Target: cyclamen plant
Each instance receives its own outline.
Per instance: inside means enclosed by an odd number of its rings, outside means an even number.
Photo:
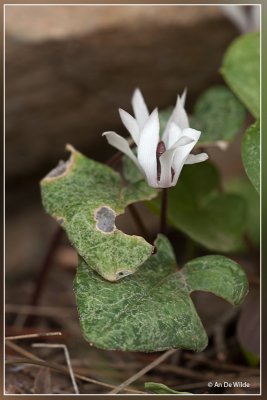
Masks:
[[[259,131],[260,123],[258,67],[259,35],[250,34],[234,43],[226,53],[222,73],[235,94],[225,86],[210,88],[198,100],[192,115],[188,117],[184,107],[186,92],[177,98],[177,102],[172,113],[154,110],[150,115],[140,90],[135,90],[132,100],[134,117],[123,110],[119,110],[122,121],[129,132],[137,153],[131,149],[130,142],[114,132],[104,132],[109,143],[127,156],[123,158],[123,178],[110,167],[88,158],[69,145],[70,159],[61,163],[44,178],[41,183],[43,204],[49,214],[53,216],[66,232],[70,241],[78,251],[79,259],[74,285],[82,332],[90,344],[103,349],[152,352],[175,348],[181,348],[199,351],[206,347],[208,340],[207,335],[190,297],[192,291],[201,290],[215,294],[234,305],[240,305],[248,292],[248,281],[242,268],[231,259],[220,255],[209,255],[189,260],[182,268],[178,268],[174,252],[167,237],[160,233],[153,244],[142,236],[127,235],[116,227],[116,217],[124,212],[128,205],[143,201],[157,214],[160,208],[158,196],[161,191],[170,190],[168,222],[187,236],[188,240],[193,240],[210,251],[234,252],[240,250],[245,230],[251,228],[251,220],[246,219],[248,214],[243,196],[220,190],[219,175],[214,165],[207,160],[207,153],[191,154],[193,147],[197,151],[198,142],[206,146],[233,140],[243,123],[246,113],[245,105],[257,119],[245,134],[242,150],[244,166],[248,176],[255,188],[259,191]],[[163,120],[167,121],[162,136],[159,131]]]
[[[157,351],[178,347],[195,350],[202,350],[207,344],[207,336],[190,298],[191,291],[202,290],[212,292],[236,305],[241,303],[249,289],[246,277],[239,265],[223,256],[206,256],[191,261],[178,271],[174,254],[168,239],[164,236],[159,234],[153,246],[142,237],[127,235],[119,230],[115,224],[116,215],[123,213],[126,205],[142,200],[147,200],[157,197],[160,188],[166,188],[176,184],[184,164],[198,163],[209,158],[205,152],[195,156],[190,153],[200,136],[200,131],[190,128],[187,115],[184,108],[185,92],[179,97],[160,140],[159,135],[159,118],[156,108],[150,116],[140,91],[136,89],[132,101],[136,119],[126,112],[120,109],[120,115],[137,147],[137,158],[133,153],[127,141],[114,132],[104,132],[108,142],[128,156],[134,162],[130,168],[135,166],[142,174],[136,181],[128,182],[123,189],[120,176],[110,168],[87,158],[70,146],[71,156],[69,161],[62,163],[43,179],[42,184],[43,201],[47,210],[62,225],[79,254],[79,266],[75,281],[75,290],[82,329],[86,339],[96,346],[101,348],[134,351]]]

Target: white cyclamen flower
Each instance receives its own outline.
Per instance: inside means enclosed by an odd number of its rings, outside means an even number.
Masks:
[[[184,107],[186,92],[185,90],[181,97],[178,95],[176,105],[166,125],[161,139],[160,136],[160,127],[157,107],[150,115],[140,90],[135,89],[132,99],[132,104],[135,118],[125,111],[119,108],[119,111],[122,122],[129,132],[137,147],[137,158],[131,149],[127,140],[116,133],[111,131],[102,133],[107,139],[109,144],[129,156],[139,169],[151,187],[158,188],[166,188],[177,185],[176,184],[184,164],[192,164],[204,161],[208,158],[208,154],[202,153],[197,155],[189,154],[199,139],[201,132],[189,127],[188,117]]]

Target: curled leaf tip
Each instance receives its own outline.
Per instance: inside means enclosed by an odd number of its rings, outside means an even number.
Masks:
[[[65,149],[71,153],[75,153],[78,151],[73,147],[75,146],[70,145],[72,144],[67,143],[65,147]]]

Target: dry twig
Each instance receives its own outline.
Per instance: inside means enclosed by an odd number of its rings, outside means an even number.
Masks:
[[[64,344],[55,344],[39,343],[36,343],[32,344],[32,347],[39,348],[60,348],[64,350],[64,352],[68,368],[71,380],[76,394],[79,394],[79,391],[75,378],[71,364],[71,362],[68,349],[66,345]]]
[[[110,394],[116,394],[120,392],[120,391],[124,389],[149,371],[154,368],[161,363],[166,359],[177,351],[176,349],[171,349],[166,352],[142,369],[111,391]]]
[[[12,336],[5,337],[5,340],[17,340],[33,338],[47,336],[60,336],[63,334],[60,332],[48,332],[46,333],[42,333],[26,334],[22,335]]]
[[[32,353],[24,349],[12,342],[6,341],[6,345],[19,354],[23,355],[26,359],[10,359],[6,361],[6,364],[20,363],[37,365],[50,368],[65,374],[69,374],[69,369],[56,363],[47,362],[40,358],[36,356]],[[103,382],[99,381],[95,379],[79,374],[74,371],[74,375],[76,378],[86,382],[113,389],[116,386]],[[146,393],[134,389],[126,388],[125,391],[132,393],[140,394],[141,393]]]

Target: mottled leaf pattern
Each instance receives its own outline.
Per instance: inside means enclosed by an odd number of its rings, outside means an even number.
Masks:
[[[225,54],[221,71],[225,80],[229,86],[245,105],[252,114],[257,118],[260,116],[260,32],[254,32],[237,38],[230,46]]]
[[[59,222],[66,231],[71,242],[79,253],[89,265],[106,279],[114,281],[134,272],[151,254],[154,247],[141,237],[127,235],[116,228],[115,223],[116,216],[123,213],[126,206],[131,203],[155,197],[158,192],[148,186],[143,180],[135,183],[123,186],[120,175],[107,166],[87,158],[76,150],[69,146],[72,154],[69,161],[62,163],[47,175],[41,182],[42,198],[45,209]]]
[[[195,241],[207,248],[214,251],[230,252],[240,248],[244,231],[246,227],[246,203],[244,199],[237,194],[233,194],[220,192],[219,185],[220,179],[216,168],[209,162],[192,165],[186,165],[183,170],[177,184],[174,188],[169,189],[169,194],[168,217],[169,223],[186,234]],[[157,199],[148,203],[149,208],[158,213],[160,209],[160,201]]]
[[[230,193],[236,193],[244,199],[246,203],[247,214],[246,221],[246,228],[245,230],[249,237],[252,241],[255,247],[259,248],[260,244],[260,198],[256,190],[252,184],[246,176],[242,177],[236,178],[226,181],[224,185],[227,192]],[[247,251],[247,247],[244,242],[240,250],[243,251]]]
[[[194,108],[193,114],[190,120],[190,126],[195,129],[200,130],[202,133],[198,145],[204,145],[219,141],[232,141],[240,131],[241,128],[246,116],[246,110],[234,94],[225,86],[214,86],[203,93],[198,99]]]
[[[242,157],[244,166],[247,174],[252,183],[259,194],[260,192],[260,122],[258,121],[250,127],[249,127],[245,134],[242,145]]]
[[[160,351],[172,348],[181,348],[199,351],[203,350],[207,344],[207,336],[189,294],[195,290],[199,290],[211,292],[223,298],[234,305],[240,304],[247,293],[248,287],[246,276],[238,264],[223,256],[209,256],[198,258],[186,264],[181,270],[177,271],[174,253],[168,241],[164,236],[160,235],[155,243],[157,248],[156,254],[150,257],[136,273],[115,283],[109,282],[103,279],[80,258],[79,265],[74,285],[82,330],[85,337],[91,344],[99,348],[130,351],[143,351],[147,352]]]

